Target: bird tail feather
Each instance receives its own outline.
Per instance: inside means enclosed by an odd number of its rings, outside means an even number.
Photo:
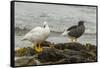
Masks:
[[[60,35],[64,36],[68,36],[68,32],[70,31],[65,31]]]

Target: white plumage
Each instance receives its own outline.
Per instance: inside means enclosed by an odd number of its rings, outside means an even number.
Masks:
[[[47,22],[44,22],[43,25],[45,27],[38,27],[34,28],[30,31],[24,36],[23,40],[27,40],[35,44],[35,45],[39,44],[39,45],[48,38],[49,34],[50,34],[50,30],[48,25]],[[38,48],[39,50],[39,47]]]
[[[61,35],[64,36],[68,36],[68,33],[67,35],[68,31],[67,32],[65,28],[64,31]]]

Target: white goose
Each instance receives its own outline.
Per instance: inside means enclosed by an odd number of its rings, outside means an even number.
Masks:
[[[50,30],[48,25],[46,21],[44,21],[43,26],[44,27],[38,27],[34,28],[26,34],[22,40],[27,40],[35,44],[31,44],[34,45],[34,49],[38,52],[44,51],[43,50],[43,49],[41,45],[41,43],[47,39],[50,33]]]

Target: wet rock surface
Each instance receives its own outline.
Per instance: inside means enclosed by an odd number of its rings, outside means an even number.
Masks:
[[[57,49],[53,48],[44,48],[44,51],[37,55],[39,56],[37,57],[40,61],[41,62],[45,63],[46,62],[50,62],[48,61],[53,62],[58,61],[66,57],[67,56],[63,54],[63,52]],[[45,60],[44,61],[44,59],[45,59]]]
[[[36,54],[35,50],[31,47],[26,47],[28,48],[21,48],[16,50],[15,53],[16,58],[17,57],[28,56],[32,56]]]
[[[33,65],[37,65],[37,63],[34,58],[26,58],[25,57],[17,59],[15,64],[16,66],[20,66]]]
[[[97,60],[97,48],[96,46],[89,43],[85,44],[77,43],[59,43],[57,44],[51,43],[47,41],[45,41],[45,42],[41,44],[43,48],[43,51],[40,53],[36,53],[34,49],[30,47],[22,48],[18,49],[15,51],[15,55],[16,57],[20,57],[20,58],[15,60],[15,64],[16,66],[29,65],[39,65],[54,64],[63,64],[78,63],[92,62],[96,62]],[[24,58],[22,57],[25,56]],[[33,57],[30,57],[31,56]]]

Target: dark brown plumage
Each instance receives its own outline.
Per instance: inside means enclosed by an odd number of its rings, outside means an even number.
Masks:
[[[84,21],[80,21],[79,20],[78,25],[75,25],[67,29],[68,32],[69,30],[68,34],[70,37],[79,38],[85,31]]]

